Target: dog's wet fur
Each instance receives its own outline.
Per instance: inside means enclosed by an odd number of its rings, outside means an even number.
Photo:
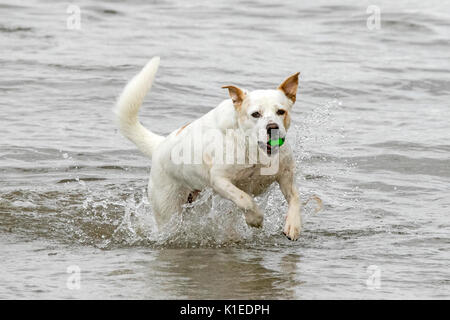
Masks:
[[[223,86],[228,90],[230,98],[221,102],[218,106],[200,118],[164,137],[151,132],[143,127],[138,120],[138,112],[145,96],[152,84],[159,65],[159,57],[154,57],[126,86],[119,99],[115,110],[121,131],[124,135],[137,145],[141,151],[152,159],[152,165],[149,184],[149,196],[156,219],[159,226],[169,223],[171,215],[181,213],[183,204],[193,202],[201,190],[210,187],[221,196],[234,202],[243,212],[248,226],[261,227],[263,223],[263,213],[258,207],[252,197],[261,194],[274,182],[278,182],[280,188],[288,203],[284,232],[288,238],[294,240],[298,239],[301,229],[301,203],[298,190],[294,183],[294,159],[287,140],[280,146],[271,146],[269,142],[274,131],[277,137],[284,139],[290,126],[291,118],[290,114],[296,100],[299,72],[285,79],[276,89],[248,91],[232,85]],[[227,130],[233,129],[236,135],[247,137],[262,148],[266,156],[274,158],[275,153],[279,158],[279,169],[273,174],[262,174],[260,170],[266,166],[268,162],[252,164],[229,164],[217,163],[209,152],[211,144],[218,143],[213,139],[205,140],[201,164],[176,164],[171,157],[173,149],[190,141],[195,132],[201,131],[205,132],[213,129],[225,136]],[[260,130],[267,130],[267,140],[258,140]],[[236,143],[235,148],[246,148],[246,145]]]

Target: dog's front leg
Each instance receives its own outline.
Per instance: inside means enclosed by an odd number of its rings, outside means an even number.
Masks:
[[[284,170],[278,179],[278,183],[283,194],[288,203],[288,211],[284,228],[284,234],[291,240],[297,240],[299,236],[301,229],[301,204],[300,200],[299,193],[294,183],[294,176],[293,171],[291,168]]]
[[[244,211],[246,222],[249,226],[256,227],[261,227],[263,222],[263,214],[256,204],[253,200],[251,196],[235,186],[229,179],[222,177],[211,177],[211,183],[213,190],[223,197],[232,201],[241,209]]]

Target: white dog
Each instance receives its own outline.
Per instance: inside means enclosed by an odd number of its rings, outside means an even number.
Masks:
[[[276,90],[257,90],[249,92],[234,86],[225,86],[228,90],[231,98],[224,101],[202,117],[164,137],[151,132],[144,128],[138,120],[138,112],[146,94],[153,82],[159,63],[159,57],[155,57],[128,83],[120,97],[115,111],[119,121],[121,132],[129,139],[144,153],[152,159],[152,165],[149,186],[149,196],[158,226],[168,222],[173,214],[182,212],[183,203],[192,202],[201,190],[210,187],[221,196],[234,202],[244,213],[247,224],[253,227],[261,227],[263,222],[263,214],[254,201],[251,195],[259,195],[273,183],[277,181],[288,203],[288,209],[284,231],[287,237],[292,240],[298,239],[301,228],[301,204],[298,191],[294,183],[294,159],[288,143],[284,143],[286,132],[290,125],[290,112],[295,101],[298,84],[298,73],[288,77]],[[259,156],[255,157],[252,146],[256,146]],[[275,162],[277,170],[270,172]],[[180,149],[184,152],[180,162]],[[243,155],[240,160],[236,160],[239,154]]]

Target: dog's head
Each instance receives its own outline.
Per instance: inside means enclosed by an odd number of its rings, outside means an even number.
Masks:
[[[295,102],[298,85],[298,72],[282,82],[276,90],[257,90],[248,92],[235,86],[223,86],[223,88],[227,88],[237,113],[237,117],[239,128],[248,136],[257,141],[258,145],[270,155],[276,151],[284,142],[287,131],[290,125],[290,113]]]

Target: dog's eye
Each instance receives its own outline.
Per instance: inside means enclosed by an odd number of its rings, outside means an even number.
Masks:
[[[280,109],[276,112],[278,116],[279,115],[283,115],[287,112],[285,110],[281,109]]]
[[[252,117],[257,118],[261,117],[261,114],[260,113],[256,111],[257,112],[253,112],[251,115]]]

